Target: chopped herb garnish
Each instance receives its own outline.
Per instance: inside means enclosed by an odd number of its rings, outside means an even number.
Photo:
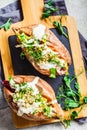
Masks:
[[[32,47],[28,47],[28,53],[33,57],[36,62],[39,62],[37,61],[42,60],[43,56],[42,55],[42,48],[37,46],[36,48]]]
[[[10,17],[7,21],[7,22],[0,26],[0,29],[4,28],[5,31],[9,30],[11,25],[11,19]]]
[[[50,76],[48,77],[52,78],[56,78],[56,69],[55,68],[51,68],[50,71]]]
[[[44,5],[44,10],[42,15],[42,19],[44,19],[48,17],[53,13],[58,11],[58,8],[55,8],[53,5],[53,0],[49,0],[47,4]]]
[[[26,43],[27,41],[28,39],[29,41],[30,37],[24,33],[20,33],[22,34],[17,34],[20,41]]]
[[[20,58],[24,60],[25,59],[25,55],[22,51],[20,54]]]
[[[53,24],[57,29],[59,34],[62,35],[64,35],[67,39],[68,37],[68,36],[64,31],[61,20],[60,19],[60,24],[58,21],[54,21]]]

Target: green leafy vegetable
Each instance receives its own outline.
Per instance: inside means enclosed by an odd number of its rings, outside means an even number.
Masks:
[[[6,31],[10,29],[11,22],[11,18],[9,18],[6,23],[0,26],[0,29],[4,28],[5,32]]]
[[[62,100],[62,104],[65,106],[63,106],[65,110],[68,110],[72,108],[75,108],[81,105],[80,98],[80,91],[79,86],[76,80],[76,76],[75,76],[71,78],[70,77],[65,75],[63,79],[63,85],[61,85],[58,93],[56,97],[59,102]],[[74,83],[74,87],[72,90],[71,86],[73,81],[76,83]]]
[[[74,120],[77,116],[78,118],[78,112],[74,111],[73,111],[71,115],[71,120]]]
[[[86,95],[83,99],[84,103],[87,103],[87,98]]]
[[[67,39],[68,37],[68,35],[64,32],[63,27],[61,21],[60,22],[60,23],[56,21],[54,21],[53,24],[58,30],[59,34],[62,35],[64,35]]]
[[[63,122],[66,129],[69,125],[70,127],[71,120],[64,120],[64,122]]]
[[[66,110],[68,110],[72,108],[76,108],[80,105],[78,101],[74,101],[73,99],[67,98],[66,98],[64,102]]]
[[[18,37],[20,41],[26,43],[28,39],[29,41],[30,37],[24,33],[20,33],[22,34],[18,34]]]
[[[42,52],[42,48],[40,47],[33,48],[32,46],[28,48],[29,54],[33,57],[36,62],[38,62],[38,61],[43,59]]]
[[[56,78],[56,69],[55,68],[51,68],[50,71],[50,76],[48,77],[52,78]]]
[[[53,5],[53,0],[49,0],[47,4],[44,5],[44,10],[42,15],[42,19],[44,19],[48,17],[54,12],[58,11],[58,8],[55,8]]]
[[[23,59],[25,58],[25,55],[22,51],[20,54],[20,58]]]

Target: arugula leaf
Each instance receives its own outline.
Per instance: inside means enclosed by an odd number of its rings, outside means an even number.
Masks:
[[[58,8],[55,8],[51,5],[45,4],[45,8],[53,12],[59,11],[58,10]]]
[[[71,120],[74,120],[77,116],[78,118],[78,112],[74,111],[73,111],[71,115]]]
[[[46,10],[48,11],[44,11],[42,15],[42,19],[44,19],[50,16],[51,12],[50,10]]]
[[[59,8],[55,8],[52,4],[53,4],[53,0],[49,0],[47,4],[44,5],[44,10],[42,15],[42,19],[44,19],[48,17],[53,13],[59,10],[57,9]]]
[[[56,21],[54,21],[53,24],[58,30],[59,34],[62,35],[64,35],[67,39],[68,37],[68,35],[64,32],[63,27],[61,21],[60,23]]]
[[[48,77],[52,78],[56,78],[56,69],[55,68],[51,68],[50,71],[50,76]]]
[[[66,98],[64,102],[65,105],[65,109],[68,110],[71,108],[76,108],[80,105],[78,101],[74,101],[74,100],[70,98]]]
[[[20,58],[24,60],[25,56],[25,55],[22,51],[20,54]]]
[[[65,75],[63,79],[63,81],[64,81],[62,85],[60,86],[59,91],[56,97],[59,102],[62,102],[63,108],[63,109],[68,110],[72,108],[75,108],[81,105],[82,103],[80,101],[80,89],[78,83],[76,81],[76,76],[75,76],[71,78],[69,76]],[[72,90],[71,85],[74,80],[75,83],[73,87],[74,87]]]
[[[48,3],[49,7],[50,6],[53,4],[53,0],[49,0]]]
[[[70,85],[71,81],[69,77],[70,76],[66,76],[65,74],[64,79],[65,82],[64,82],[69,89],[70,87]]]
[[[76,96],[74,92],[69,89],[66,89],[66,93],[65,91],[66,96],[71,97],[75,97]]]
[[[83,99],[84,103],[87,103],[87,98],[86,95]]]
[[[5,32],[6,31],[10,29],[11,22],[11,18],[9,18],[6,23],[0,26],[0,29],[4,28]]]
[[[67,127],[70,126],[71,120],[64,120],[64,124],[65,128],[69,128]]]
[[[77,95],[79,96],[80,99],[81,94],[80,90],[79,85],[76,81],[74,86],[77,91]]]

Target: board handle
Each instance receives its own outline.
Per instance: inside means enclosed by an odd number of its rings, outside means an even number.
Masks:
[[[44,5],[44,1],[42,0],[37,1],[39,0],[21,0],[21,4],[23,13],[23,17],[24,19],[23,20],[29,24],[37,24],[41,22],[41,18]],[[39,5],[38,3],[39,1]]]

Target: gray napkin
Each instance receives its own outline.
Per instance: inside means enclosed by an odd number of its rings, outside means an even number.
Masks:
[[[11,20],[13,24],[14,23],[15,23],[22,20],[23,17],[22,16],[21,4],[19,0],[17,0],[17,1],[13,3],[8,5],[8,6],[5,7],[0,9],[0,25],[1,25],[7,21],[8,19],[9,18],[13,19]]]

